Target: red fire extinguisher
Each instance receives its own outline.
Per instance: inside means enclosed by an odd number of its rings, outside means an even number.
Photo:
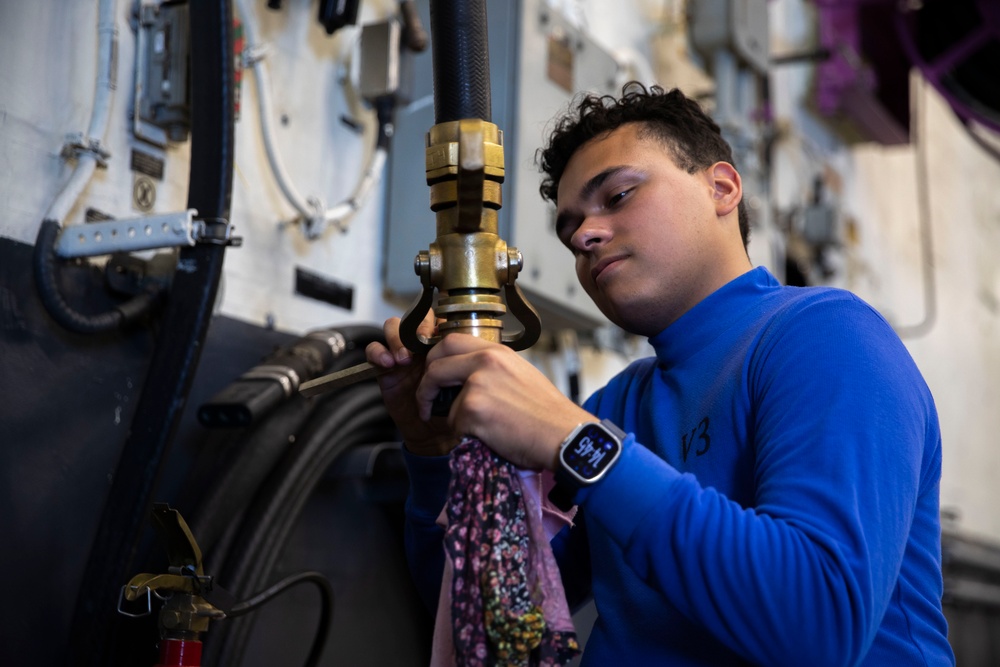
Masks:
[[[201,667],[202,642],[197,640],[173,639],[161,639],[159,646],[159,660],[155,667]]]

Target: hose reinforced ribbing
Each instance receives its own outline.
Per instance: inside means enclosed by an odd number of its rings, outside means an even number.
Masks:
[[[486,6],[485,0],[432,0],[430,6],[435,116],[436,124],[473,117],[491,122],[491,99]]]

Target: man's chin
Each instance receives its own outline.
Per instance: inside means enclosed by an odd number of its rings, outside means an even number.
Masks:
[[[653,309],[652,305],[628,302],[594,301],[599,309],[610,322],[627,332],[631,334],[649,337],[654,336],[664,329],[650,316]]]
[[[604,316],[613,324],[630,333],[635,333],[634,328],[635,324],[634,317],[629,317],[630,311],[626,305],[614,303],[606,300],[595,301],[595,303]]]

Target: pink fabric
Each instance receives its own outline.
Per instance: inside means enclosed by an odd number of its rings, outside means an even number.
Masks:
[[[554,506],[548,499],[548,492],[555,483],[551,471],[541,472],[518,470],[526,505],[533,567],[532,572],[538,577],[543,596],[542,606],[546,622],[552,630],[564,632],[576,632],[574,627],[561,582],[560,572],[550,545],[551,539],[564,527],[571,524],[576,511],[575,507],[567,513]]]
[[[561,639],[568,639],[570,651],[561,651],[558,656],[547,654],[536,659],[537,650],[529,661],[501,663],[506,665],[556,667],[566,663],[578,650],[575,639],[575,631],[562,586],[558,568],[549,543],[552,537],[567,524],[571,524],[576,508],[566,514],[551,504],[546,495],[554,483],[551,473],[520,470],[492,455],[492,464],[510,467],[509,483],[517,488],[524,510],[528,548],[527,584],[543,616],[547,632],[557,633]],[[431,667],[457,667],[454,633],[456,629],[452,616],[452,594],[455,572],[454,564],[446,548],[445,565],[434,632]],[[448,499],[461,498],[459,505],[470,508],[481,502],[484,494],[489,496],[492,492],[477,481],[466,488],[452,488],[458,485],[469,483],[453,473]],[[485,447],[477,441],[466,439],[459,448],[464,452],[469,447]],[[438,523],[447,529],[448,505],[438,517]],[[476,665],[485,656],[476,655]]]

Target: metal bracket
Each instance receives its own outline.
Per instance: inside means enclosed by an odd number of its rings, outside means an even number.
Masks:
[[[171,247],[192,246],[198,241],[194,220],[197,210],[190,209],[183,212],[149,216],[137,218],[90,223],[64,228],[56,241],[55,252],[60,258],[87,257],[120,252],[129,252]]]
[[[130,219],[104,221],[64,228],[55,242],[56,255],[63,258],[88,257],[120,252],[130,252],[187,246],[193,246],[198,243],[240,246],[243,239],[233,235],[232,225],[221,219],[207,219],[195,220],[197,210],[189,209],[183,212],[162,214]]]
[[[187,59],[189,55],[188,8],[186,3],[166,3],[141,0],[137,9],[136,60],[132,115],[133,129],[135,136],[154,145],[165,147],[171,142],[186,141],[190,130],[190,103],[187,93],[188,82]]]

